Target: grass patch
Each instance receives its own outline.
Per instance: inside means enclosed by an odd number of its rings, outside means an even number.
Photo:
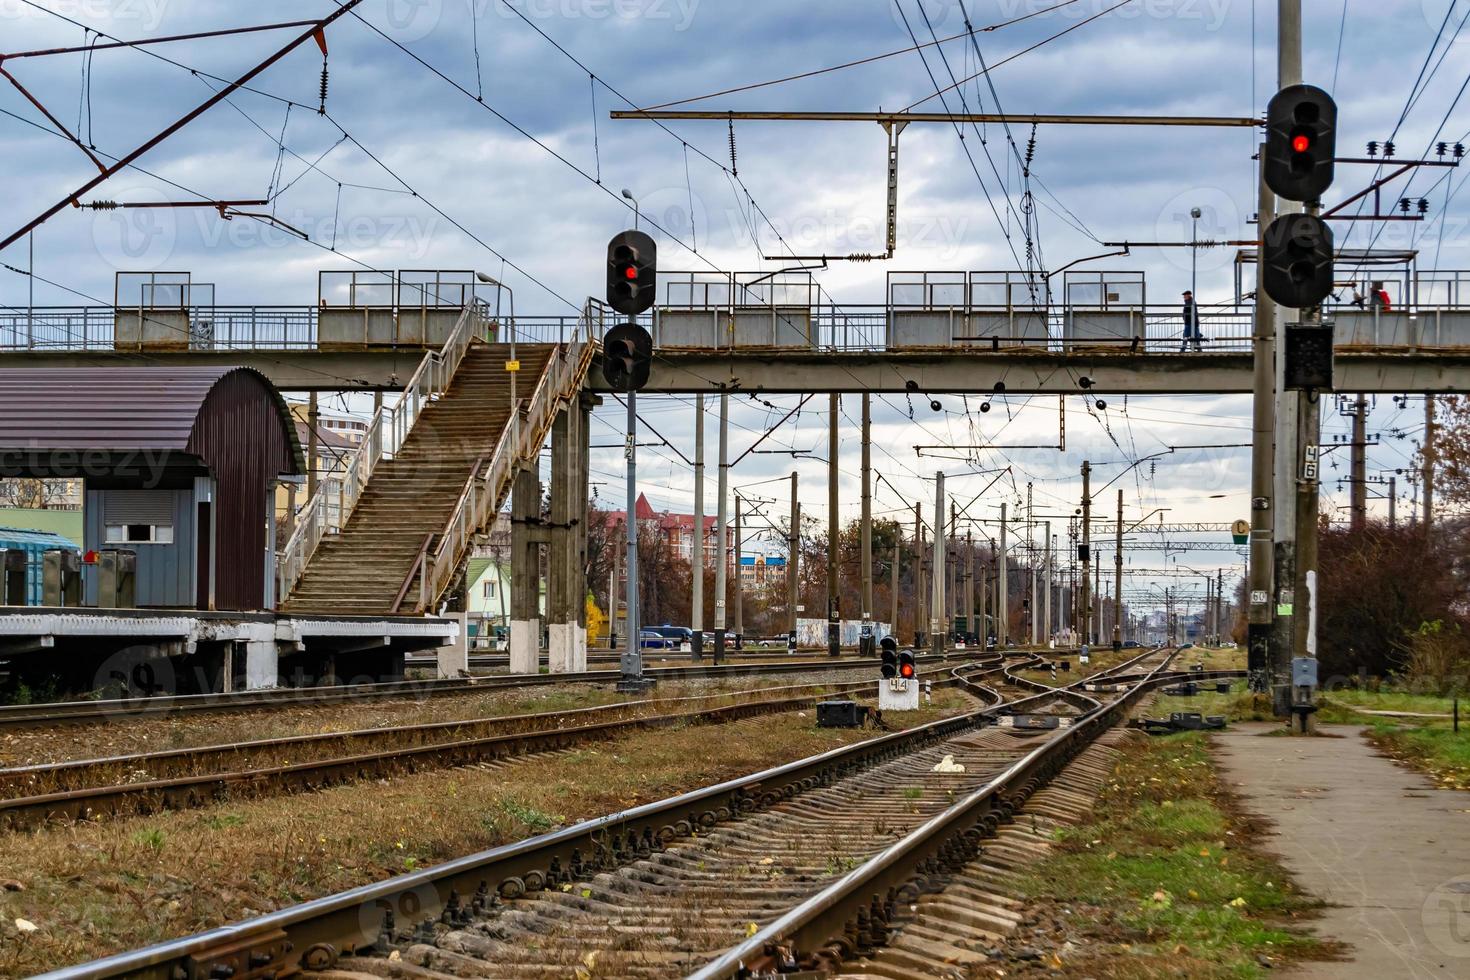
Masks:
[[[1403,764],[1427,774],[1443,789],[1470,790],[1470,727],[1456,733],[1446,726],[1406,726],[1374,719],[1365,730],[1365,736],[1387,755]]]
[[[1274,721],[1269,695],[1253,694],[1248,690],[1246,680],[1235,680],[1231,684],[1229,693],[1219,693],[1214,690],[1214,682],[1205,682],[1202,690],[1193,697],[1161,696],[1156,699],[1152,707],[1142,714],[1152,718],[1167,718],[1171,712],[1197,712],[1204,715],[1217,715],[1226,717],[1228,722],[1252,721]]]
[[[38,926],[20,942],[0,931],[0,977],[25,976],[249,918],[267,911],[410,871],[567,825],[875,736],[872,730],[818,729],[809,709],[718,725],[685,725],[626,735],[570,752],[517,759],[499,767],[443,770],[289,796],[233,801],[226,807],[57,826],[0,838],[0,876],[20,884],[22,891],[0,890],[0,930],[19,917]],[[889,724],[911,726],[969,709],[969,703],[956,690],[940,689],[931,708],[888,718]]]
[[[1043,909],[1042,920],[1063,921],[1064,930],[1087,935],[1065,962],[1066,975],[1146,978],[1187,975],[1196,980],[1256,978],[1289,960],[1323,957],[1330,949],[1293,925],[1293,920],[1309,914],[1318,904],[1297,892],[1280,864],[1248,843],[1253,835],[1232,807],[1214,772],[1204,734],[1191,733],[1127,742],[1090,821],[1058,833],[1058,848],[1049,858],[1025,870],[1018,886]]]

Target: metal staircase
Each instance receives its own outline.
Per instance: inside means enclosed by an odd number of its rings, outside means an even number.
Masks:
[[[484,342],[490,324],[481,306],[467,306],[444,349],[427,355],[397,405],[377,413],[362,443],[338,478],[324,482],[302,511],[278,562],[281,605],[285,611],[359,615],[428,613],[454,584],[476,533],[488,528],[508,495],[518,461],[534,460],[562,406],[578,395],[595,351],[594,316],[584,316],[570,343],[518,345],[518,420],[512,423],[510,347]]]

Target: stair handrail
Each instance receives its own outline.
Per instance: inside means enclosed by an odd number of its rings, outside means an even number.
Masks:
[[[569,343],[557,347],[529,399],[524,399],[526,413],[520,427],[507,424],[488,459],[488,467],[481,473],[482,462],[478,462],[468,478],[455,507],[440,534],[438,547],[423,565],[424,585],[419,612],[425,612],[447,589],[474,534],[491,522],[508,492],[519,463],[539,450],[561,405],[577,395],[600,343],[602,316],[590,301]],[[520,432],[519,445],[511,445],[514,430]],[[512,413],[519,410],[519,405],[511,405]]]
[[[283,602],[303,577],[307,564],[324,537],[344,528],[378,464],[399,452],[426,405],[446,391],[473,340],[482,334],[492,318],[484,301],[472,298],[463,308],[454,328],[440,350],[426,352],[395,406],[378,408],[360,444],[348,454],[342,471],[322,481],[317,491],[298,512],[292,533],[277,557],[277,602]]]

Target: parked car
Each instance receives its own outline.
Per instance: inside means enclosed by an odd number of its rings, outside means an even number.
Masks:
[[[653,633],[670,641],[668,649],[680,649],[683,644],[693,644],[693,632],[690,628],[665,625],[646,628],[645,633]],[[713,635],[709,634],[710,638],[709,643],[713,644]]]
[[[646,650],[663,650],[678,649],[679,642],[663,635],[652,628],[640,629],[640,648]]]

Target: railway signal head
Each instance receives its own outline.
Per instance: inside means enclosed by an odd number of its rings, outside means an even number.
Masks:
[[[635,323],[629,322],[610,329],[604,338],[602,368],[604,377],[610,387],[617,391],[628,392],[640,390],[648,383],[651,366],[653,341],[647,330]]]
[[[1262,164],[1265,183],[1279,196],[1287,200],[1303,202],[1318,200],[1333,182],[1337,107],[1330,95],[1321,89],[1311,85],[1293,85],[1279,91],[1268,104],[1266,141]],[[1392,154],[1385,146],[1385,157]]]
[[[899,659],[896,641],[890,636],[886,636],[880,641],[881,653],[881,676],[885,681],[898,676],[899,666]]]
[[[1267,229],[1262,242],[1260,258],[1260,284],[1270,298],[1279,305],[1289,308],[1300,309],[1319,305],[1332,291],[1334,276],[1334,245],[1332,231],[1321,218],[1303,213],[1280,215]]]
[[[912,679],[916,676],[915,655],[911,649],[905,649],[900,652],[898,670],[899,676],[905,680]]]
[[[608,244],[607,267],[607,301],[614,310],[625,315],[635,316],[648,310],[654,304],[656,289],[656,244],[650,235],[639,231],[627,230],[613,237]]]

